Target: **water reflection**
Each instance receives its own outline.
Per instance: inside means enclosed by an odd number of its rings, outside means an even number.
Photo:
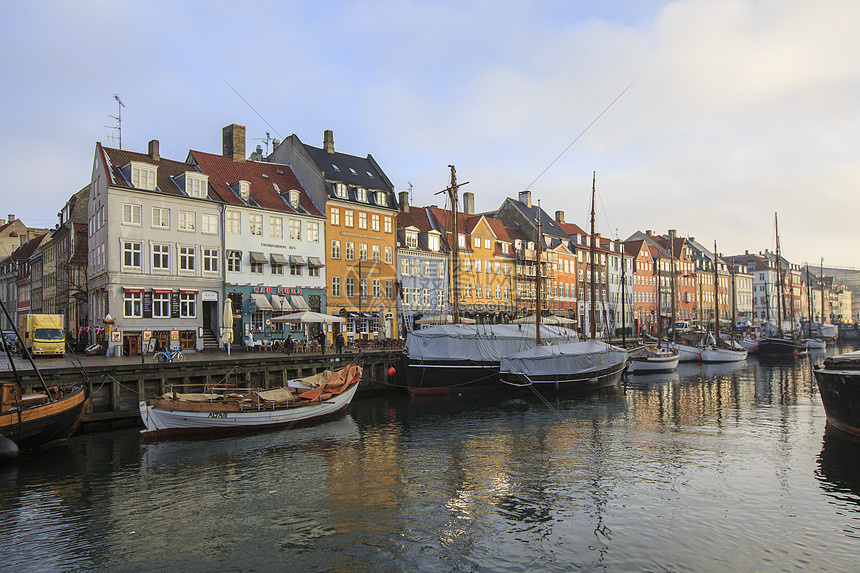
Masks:
[[[817,460],[818,466],[816,473],[821,488],[831,496],[838,503],[854,510],[860,509],[860,439],[828,426],[824,434],[822,448]]]

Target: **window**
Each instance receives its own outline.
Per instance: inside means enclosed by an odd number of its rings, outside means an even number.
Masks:
[[[501,263],[497,261],[497,262],[494,263],[494,273],[497,274],[501,274]],[[489,264],[488,267],[489,269]]]
[[[388,233],[392,233],[392,218],[390,217],[385,217],[384,220],[384,232]]]
[[[472,284],[470,283],[465,283],[463,286],[463,296],[467,298],[471,298],[472,296]]]
[[[420,305],[420,300],[421,292],[419,288],[413,288],[412,291],[412,303],[415,307]]]
[[[152,212],[152,226],[158,228],[169,228],[169,209],[157,207],[153,207]]]
[[[320,275],[320,268],[315,266],[309,266],[308,269],[308,276],[311,277],[319,277]]]
[[[372,285],[373,291],[373,298],[377,299],[381,297],[381,280],[379,279],[373,279]]]
[[[485,273],[487,274],[491,274],[492,270],[492,261],[488,260],[486,261],[485,262]]]
[[[354,246],[354,242],[345,242],[345,260],[355,260]]]
[[[196,294],[182,293],[180,295],[180,318],[196,318]]]
[[[294,264],[290,264],[290,275],[293,276],[302,276],[302,265]]]
[[[340,223],[340,212],[338,208],[331,208],[330,215],[330,223],[335,226],[338,226]]]
[[[443,278],[445,277],[444,264],[443,262],[438,262],[437,265],[437,278]]]
[[[483,296],[482,290],[483,286],[483,285],[479,283],[475,285],[475,298],[482,298]]]
[[[124,292],[124,318],[142,318],[142,293],[138,292]]]
[[[360,278],[359,282],[360,290],[360,297],[363,298],[367,298],[368,294],[368,285],[367,278]]]
[[[505,286],[504,289],[504,298],[506,301],[510,300],[510,288],[509,286]]]
[[[381,259],[380,258],[380,246],[378,245],[372,245],[371,250],[372,248],[372,262],[377,263],[379,263]]]
[[[461,248],[466,248],[466,239],[464,235],[459,235],[458,238],[458,247]]]
[[[123,223],[130,225],[141,225],[141,211],[142,213],[141,205],[129,204],[123,204]]]
[[[380,216],[377,214],[372,214],[371,217],[371,230],[379,232],[380,228]]]
[[[404,305],[409,305],[411,300],[410,296],[411,290],[409,287],[403,287],[402,290],[401,294],[402,300]]]
[[[340,259],[340,240],[331,240],[331,259]]]
[[[170,318],[170,292],[153,292],[153,308],[152,310],[153,318]]]
[[[188,211],[179,211],[179,220],[178,229],[186,231],[194,231],[196,227],[196,213]]]
[[[368,259],[368,255],[367,244],[363,243],[359,244],[359,260],[362,261],[367,261]]]
[[[464,271],[471,271],[471,264],[472,262],[470,258],[464,258],[462,262],[463,263],[462,267]]]
[[[218,267],[219,253],[217,249],[202,248],[203,260],[203,272],[218,272]]]
[[[345,283],[345,294],[347,298],[353,298],[355,294],[355,281],[354,277],[347,277]]]
[[[359,212],[358,217],[358,228],[361,229],[367,229],[367,213]]]
[[[130,268],[141,268],[141,243],[132,241],[124,241],[122,245],[123,255],[123,266]]]
[[[205,234],[218,234],[218,217],[213,214],[207,214],[205,213],[201,215],[201,232]]]
[[[249,231],[251,235],[262,236],[263,217],[262,214],[255,214],[251,213],[253,214],[249,214]]]
[[[424,261],[423,264],[423,271],[422,276],[425,277],[430,277],[430,261]]]
[[[362,187],[358,187],[356,190],[356,194],[357,200],[363,202],[367,202],[367,189],[366,189]]]
[[[393,264],[393,251],[392,247],[385,247],[385,264]]]
[[[444,304],[444,291],[442,290],[437,290],[436,304],[437,308],[442,308]]]
[[[484,248],[487,249],[491,249],[491,240],[489,239],[485,239],[484,242]]]
[[[501,299],[502,290],[501,289],[501,285],[496,285],[495,288],[495,295],[496,299]]]
[[[282,276],[284,273],[284,265],[276,262],[272,259],[271,266],[271,275],[277,275]]]
[[[186,186],[185,190],[188,196],[199,198],[206,198],[208,194],[207,187],[207,180],[199,178],[195,176],[191,176],[186,172],[185,179]]]
[[[476,273],[480,273],[481,271],[481,260],[479,259],[475,259],[474,262],[474,269]]]
[[[333,184],[337,197],[343,198],[347,198],[347,189],[346,184],[342,183],[335,183]]]
[[[344,210],[344,225],[347,227],[354,227],[354,212],[351,210]]]
[[[430,305],[430,289],[423,289],[423,301],[422,301],[424,306],[427,307]]]
[[[274,216],[270,218],[270,237],[273,238],[279,239],[283,238],[283,218]]]
[[[241,272],[242,251],[229,250],[231,251],[227,251],[227,271],[232,272]]]
[[[407,248],[412,249],[418,249],[418,239],[417,232],[413,231],[406,231],[406,244]]]
[[[308,222],[307,227],[307,240],[310,242],[319,242],[319,222]]]
[[[132,186],[139,189],[153,190],[156,186],[156,169],[145,166],[136,165],[132,165]]]
[[[341,278],[338,276],[331,276],[332,284],[332,297],[341,297]]]
[[[401,276],[409,276],[409,259],[401,259]]]
[[[241,213],[237,211],[226,211],[226,222],[227,232],[233,234],[241,234]]]
[[[179,247],[179,269],[182,271],[193,271],[195,268],[195,247]]]
[[[299,220],[290,219],[289,222],[290,240],[301,240],[301,221]]]
[[[393,280],[386,280],[385,283],[385,294],[386,298],[390,299],[393,298]]]
[[[480,248],[481,244],[481,242],[480,238],[476,237],[475,237],[473,241],[473,244],[475,248]]]
[[[152,270],[169,270],[169,245],[163,244],[156,244],[152,246]]]
[[[250,265],[250,274],[263,274],[264,263],[260,262],[256,262],[251,258]]]
[[[428,237],[428,245],[431,251],[439,251],[439,236],[431,233]]]

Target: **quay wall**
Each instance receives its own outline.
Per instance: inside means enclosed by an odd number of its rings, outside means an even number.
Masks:
[[[313,375],[326,369],[336,370],[354,362],[363,367],[363,379],[358,391],[359,395],[398,391],[405,387],[405,383],[399,383],[401,351],[364,351],[359,354],[321,355],[290,355],[255,353],[236,353],[235,358],[222,356],[212,360],[200,359],[169,363],[137,363],[132,360],[114,363],[107,359],[96,365],[89,364],[85,367],[57,367],[43,368],[36,362],[43,379],[48,386],[67,387],[86,381],[90,384],[90,399],[80,432],[98,431],[137,425],[139,421],[139,402],[175,389],[182,392],[200,392],[206,384],[220,384],[243,388],[267,388],[284,386],[287,380]],[[28,367],[19,367],[18,372],[24,392],[42,392],[42,385],[36,372]],[[0,380],[15,380],[14,372],[7,370],[0,373]],[[392,365],[395,369],[395,376],[390,376],[388,370]]]

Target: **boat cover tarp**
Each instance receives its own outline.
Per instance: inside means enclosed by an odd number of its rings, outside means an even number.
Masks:
[[[274,389],[258,391],[257,394],[262,400],[274,402],[285,402],[292,398],[293,395],[289,388],[274,388]]]
[[[601,370],[614,366],[624,364],[627,358],[627,353],[624,349],[596,340],[568,343],[546,346],[542,345],[508,356],[501,358],[500,371],[532,376],[560,374],[574,374]]]
[[[407,354],[411,360],[423,361],[432,360],[469,360],[477,362],[495,362],[506,356],[518,353],[535,346],[535,325],[523,324],[518,325],[504,324],[477,324],[473,325],[451,324],[434,326],[408,333],[406,344]],[[558,344],[578,341],[576,332],[562,327],[541,324],[540,328],[542,343]]]
[[[209,402],[213,400],[220,400],[223,396],[219,394],[205,393],[179,393],[169,392],[162,395],[161,397],[165,399],[194,402]]]
[[[340,394],[348,389],[351,385],[360,381],[362,372],[362,368],[354,364],[343,368],[331,374],[331,375],[325,383],[318,386],[299,395],[299,397],[305,400],[326,400],[332,396]]]

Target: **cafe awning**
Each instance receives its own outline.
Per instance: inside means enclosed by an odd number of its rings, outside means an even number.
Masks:
[[[271,256],[271,262],[274,264],[287,265],[288,263],[286,259],[282,254],[278,253],[273,253],[269,256]]]
[[[249,253],[251,262],[253,263],[264,264],[268,262],[268,261],[264,254],[260,252],[250,251]]]
[[[293,307],[297,310],[310,310],[310,307],[301,295],[291,295],[290,300]]]
[[[272,306],[265,294],[259,293],[250,293],[256,305],[259,310],[273,310]]]
[[[290,255],[289,258],[289,263],[292,265],[301,266],[305,266],[306,264],[304,261],[303,257],[295,255]]]
[[[324,263],[317,257],[308,257],[308,265],[312,267],[316,267],[320,268],[324,266]]]

